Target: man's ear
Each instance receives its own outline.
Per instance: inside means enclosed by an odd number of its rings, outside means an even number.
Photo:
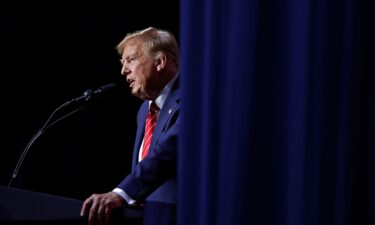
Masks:
[[[166,65],[167,61],[167,58],[165,54],[163,53],[159,53],[156,57],[155,64],[157,71],[161,71]]]

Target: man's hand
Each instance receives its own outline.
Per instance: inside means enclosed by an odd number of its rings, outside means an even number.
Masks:
[[[124,206],[126,202],[122,197],[117,194],[113,192],[110,192],[102,194],[94,194],[92,195],[84,201],[81,211],[81,216],[88,216],[88,225],[94,225],[96,220],[98,225],[108,224],[110,222],[110,218],[112,210]]]

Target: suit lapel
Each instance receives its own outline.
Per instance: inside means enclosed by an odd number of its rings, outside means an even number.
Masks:
[[[137,130],[133,153],[132,167],[133,169],[138,162],[138,158],[139,152],[142,142],[144,135],[145,126],[144,122],[145,123],[149,108],[149,104],[148,101],[146,101],[142,104],[137,120]]]
[[[162,133],[163,129],[166,125],[170,118],[175,114],[179,107],[179,97],[178,90],[179,80],[178,77],[170,92],[160,112],[159,111],[159,116],[156,125],[152,139],[152,142],[150,148],[151,152],[156,142],[157,143],[161,133]]]

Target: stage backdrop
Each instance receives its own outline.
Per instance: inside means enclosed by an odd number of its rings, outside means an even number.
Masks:
[[[252,0],[181,0],[182,94],[182,123],[179,162],[179,225],[208,225],[249,224],[262,225],[375,224],[375,197],[375,152],[374,145],[375,97],[374,2],[369,0],[291,0],[287,1],[271,0],[260,1]]]

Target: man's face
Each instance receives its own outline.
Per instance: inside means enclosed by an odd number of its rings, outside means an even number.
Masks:
[[[148,99],[152,99],[156,97],[155,94],[156,84],[155,80],[157,71],[156,70],[155,61],[152,55],[146,48],[142,48],[141,42],[137,40],[129,40],[125,47],[121,58],[122,68],[121,73],[126,79],[131,89],[131,93],[135,96],[140,98],[144,100]]]

